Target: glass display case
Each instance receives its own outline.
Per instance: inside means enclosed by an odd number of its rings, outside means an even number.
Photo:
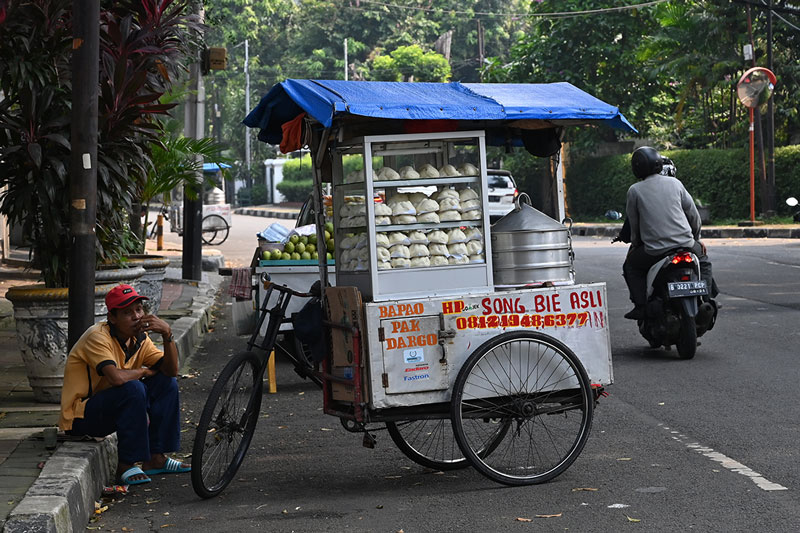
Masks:
[[[336,285],[341,286],[357,286],[366,302],[452,295],[477,294],[493,291],[488,215],[486,208],[487,189],[484,131],[457,132],[367,136],[338,146],[333,161],[333,197],[336,255]],[[358,155],[363,165],[353,165],[353,155]],[[345,166],[344,160],[348,155],[350,160]]]

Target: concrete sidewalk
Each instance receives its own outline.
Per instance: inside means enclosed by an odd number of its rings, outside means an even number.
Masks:
[[[37,279],[19,267],[3,266],[0,271],[0,529],[6,532],[71,532],[85,529],[105,486],[112,484],[117,460],[115,435],[98,442],[59,441],[53,446],[45,446],[43,430],[58,425],[59,405],[35,403],[17,344],[12,305],[4,296],[10,286],[34,283]],[[201,281],[181,280],[180,253],[172,252],[163,286],[160,316],[171,324],[183,366],[191,358],[211,320],[211,310],[222,278],[215,271],[225,260],[218,251],[204,252],[204,271]]]

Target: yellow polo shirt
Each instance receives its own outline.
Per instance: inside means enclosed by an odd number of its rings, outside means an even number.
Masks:
[[[112,364],[121,369],[136,369],[144,367],[152,368],[157,366],[163,356],[163,352],[158,349],[146,333],[140,334],[135,343],[124,349],[118,340],[111,334],[110,325],[106,322],[100,322],[87,329],[71,350],[66,363],[61,399],[61,410],[59,426],[62,430],[71,430],[74,418],[83,418],[86,402],[95,394],[112,386],[102,374],[102,367]]]

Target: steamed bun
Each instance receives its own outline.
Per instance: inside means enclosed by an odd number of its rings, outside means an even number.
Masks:
[[[462,214],[461,219],[462,220],[480,220],[482,215],[481,214],[481,210],[479,209],[475,209],[473,210],[467,211]]]
[[[451,198],[447,197],[439,200],[439,211],[440,213],[451,210],[456,210],[456,211],[460,210],[460,204],[458,199]]]
[[[382,261],[377,263],[377,269],[380,270],[388,270],[392,268],[391,262],[387,261]]]
[[[393,169],[389,167],[382,167],[377,173],[375,179],[378,181],[397,180],[401,179],[399,173]]]
[[[467,187],[459,191],[459,198],[461,201],[472,200],[477,200],[479,197],[477,193],[472,188]]]
[[[462,256],[450,256],[447,260],[449,265],[458,264],[468,264],[469,262],[469,257],[465,255],[460,255]]]
[[[410,257],[426,257],[430,255],[430,253],[427,246],[422,244],[412,244],[409,248]]]
[[[453,165],[449,164],[445,164],[439,170],[439,175],[442,177],[448,177],[459,176],[461,175],[458,171]]]
[[[392,268],[406,268],[410,267],[410,260],[406,258],[392,258],[390,263]]]
[[[479,210],[481,206],[480,200],[476,199],[469,199],[471,200],[461,201],[460,205],[462,213],[469,211],[475,210]]]
[[[438,203],[434,200],[426,198],[416,204],[416,209],[417,213],[426,213],[439,211],[440,207]]]
[[[405,180],[409,180],[420,179],[420,174],[412,167],[408,166],[403,168],[400,172],[400,179]]]
[[[396,193],[390,197],[386,202],[389,207],[393,207],[396,203],[405,202],[409,201],[409,196],[405,193]]]
[[[392,208],[387,205],[383,203],[376,203],[374,207],[374,214],[377,216],[392,216]]]
[[[401,232],[393,232],[388,235],[388,240],[390,245],[393,246],[398,244],[409,245],[410,241],[407,235]]]
[[[375,225],[391,225],[392,221],[391,222],[391,217],[387,216],[376,216],[375,219]]]
[[[484,258],[483,254],[477,254],[475,255],[470,255],[469,258],[469,262],[472,263],[480,263],[484,262]]]
[[[447,246],[450,255],[457,255],[464,256],[469,255],[468,253],[467,246],[463,243],[458,243],[454,244],[451,244]]]
[[[427,257],[413,257],[410,262],[410,267],[414,268],[431,266],[431,260]]]
[[[416,210],[413,205],[410,201],[401,201],[392,205],[392,216],[407,215],[416,215]]]
[[[440,177],[439,171],[436,168],[429,164],[425,164],[420,168],[419,173],[419,177],[424,178],[436,178]]]
[[[467,241],[466,235],[464,233],[460,228],[452,228],[448,233],[447,238],[448,236],[447,244],[463,243]]]
[[[379,262],[390,261],[391,257],[391,253],[387,248],[381,247],[376,247],[376,255]]]
[[[410,254],[409,247],[405,245],[401,244],[397,244],[392,246],[389,250],[392,258],[409,258]]]
[[[379,233],[376,234],[375,242],[376,241],[376,246],[380,246],[388,248],[390,244],[388,236],[384,233]]]
[[[459,201],[459,194],[456,190],[447,188],[439,191],[431,196],[431,197],[439,202],[446,198],[452,198]]]
[[[408,194],[408,198],[411,203],[415,206],[421,202],[422,201],[428,198],[428,196],[423,192],[415,192]]]
[[[417,216],[417,221],[420,223],[440,223],[440,218],[437,212],[428,212],[427,213],[423,213]]]
[[[482,236],[481,232],[478,228],[470,227],[463,231],[468,240],[481,240]]]
[[[469,255],[477,255],[483,253],[483,247],[480,241],[475,240],[467,241],[466,248]]]
[[[430,258],[430,262],[431,266],[439,266],[448,265],[448,259],[444,256],[439,255],[435,255]]]
[[[428,244],[428,239],[426,235],[422,232],[418,230],[414,230],[409,233],[408,236],[409,239],[412,244]]]
[[[432,243],[428,245],[428,249],[430,253],[430,255],[435,256],[448,256],[448,250],[446,244]]]
[[[473,165],[469,163],[465,163],[458,167],[458,171],[463,175],[470,176],[477,176],[479,173],[478,168]]]
[[[458,221],[462,220],[461,213],[457,210],[446,211],[440,214],[440,221],[444,222],[447,221]]]
[[[392,220],[394,224],[413,224],[417,222],[417,217],[414,215],[401,215],[397,216],[392,216]]]
[[[428,233],[427,237],[428,237],[429,242],[433,243],[442,244],[448,244],[448,235],[444,231],[440,230],[435,230]]]

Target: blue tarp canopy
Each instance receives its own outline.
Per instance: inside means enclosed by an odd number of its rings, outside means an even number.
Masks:
[[[217,172],[223,169],[231,168],[231,165],[223,163],[220,166],[216,163],[203,163],[203,172]]]
[[[348,114],[366,117],[405,120],[505,121],[527,119],[548,121],[555,125],[585,123],[602,123],[614,128],[637,132],[616,107],[609,105],[566,82],[545,84],[506,84],[375,82],[332,80],[301,80],[289,79],[274,86],[243,122],[247,126],[260,129],[258,138],[266,143],[279,144],[282,136],[281,126],[304,111],[326,127],[331,126],[335,117]]]

